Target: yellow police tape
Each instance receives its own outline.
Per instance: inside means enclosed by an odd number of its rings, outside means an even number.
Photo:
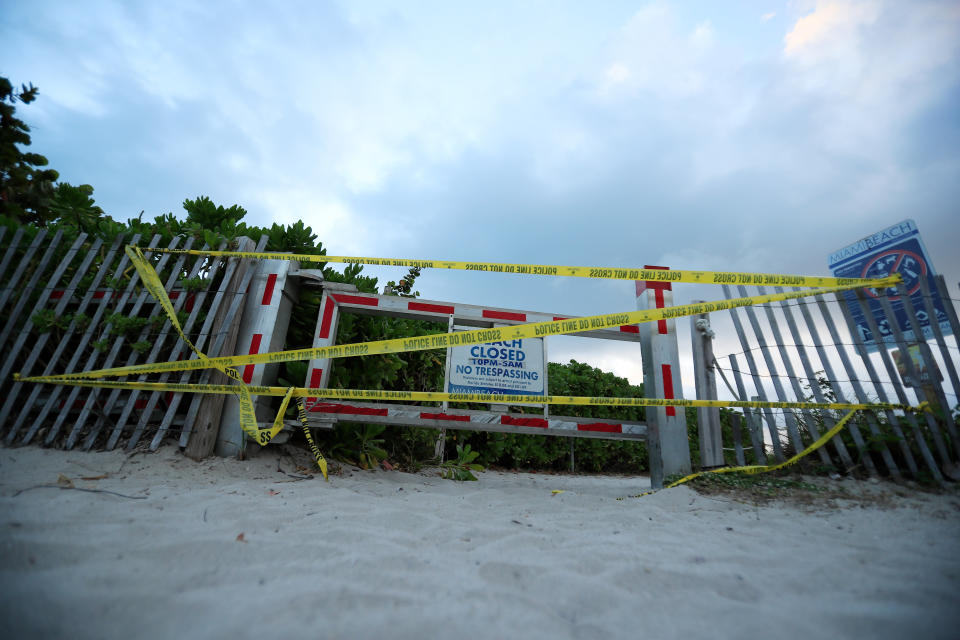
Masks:
[[[66,379],[90,379],[103,377],[191,370],[214,367],[219,369],[251,364],[265,364],[314,359],[322,359],[397,353],[472,345],[491,342],[559,335],[656,321],[719,311],[758,304],[794,299],[857,288],[861,285],[845,285],[762,295],[661,308],[500,327],[349,344],[257,354],[239,355],[160,363],[149,363],[49,376],[32,376],[23,381],[44,382]],[[175,316],[170,316],[171,322],[179,329]],[[231,377],[237,381],[239,375],[235,373]]]
[[[663,489],[668,489],[678,486],[703,475],[738,472],[743,473],[754,474],[778,470],[794,464],[801,459],[823,446],[843,429],[855,413],[856,409],[852,409],[830,429],[804,450],[784,462],[773,465],[753,465],[737,467],[728,467],[699,472],[688,475],[668,485]],[[638,498],[658,492],[655,490],[633,495],[627,497]],[[624,498],[616,498],[620,501]]]
[[[304,399],[300,397],[297,402],[298,406],[298,414],[303,431],[311,451],[313,453],[315,460],[321,471],[325,481],[329,481],[326,461],[316,444],[310,431],[306,412]]]
[[[460,393],[314,388],[247,385],[246,389],[252,395],[283,396],[287,402],[290,397],[349,400],[486,403],[511,404],[541,404],[583,406],[654,407],[700,407],[774,409],[888,410],[917,411],[927,410],[929,405],[925,402],[916,406],[893,403],[833,403],[742,401],[620,397],[613,397],[471,393]],[[201,384],[131,381],[89,380],[56,378],[47,381],[70,386],[182,393],[236,394],[236,385]],[[21,382],[32,379],[14,377]]]
[[[251,393],[237,370],[231,366],[213,364],[213,367],[221,371],[238,384],[230,386],[231,392],[237,396],[240,407],[239,415],[241,429],[261,446],[268,444],[283,427],[283,418],[294,389],[289,387],[284,394],[282,402],[272,427],[268,429],[261,429],[255,415]],[[185,334],[180,325],[174,309],[158,276],[152,266],[145,258],[139,248],[127,246],[125,250],[149,292],[157,299],[177,333],[196,355],[199,362],[210,362],[209,358],[199,350]],[[327,481],[327,464],[315,442],[309,429],[303,400],[301,396],[298,400],[298,408],[304,433],[318,466]]]
[[[874,287],[893,286],[902,280],[898,274],[879,279],[845,278],[760,273],[599,267],[586,267],[528,264],[476,262],[345,256],[334,256],[284,253],[216,251],[169,249],[150,249],[156,253],[165,253],[227,257],[292,260],[301,262],[361,264],[383,266],[429,268],[529,275],[561,276],[608,279],[658,281],[662,282],[817,287],[852,285]]]
[[[673,282],[703,282],[810,286],[820,283],[835,283],[834,286],[663,308],[487,329],[271,353],[211,358],[202,353],[185,335],[161,281],[139,247],[127,246],[125,250],[149,292],[157,299],[178,334],[197,356],[195,360],[144,364],[49,376],[14,377],[20,381],[68,384],[77,380],[95,380],[103,377],[216,368],[238,384],[226,386],[239,400],[241,429],[261,445],[268,443],[282,427],[282,416],[293,390],[283,390],[284,403],[272,429],[260,429],[254,412],[251,391],[235,367],[242,365],[408,352],[580,332],[713,312],[756,304],[799,298],[866,286],[884,286],[898,282],[899,276],[870,280],[714,272],[598,269],[536,265],[506,265],[495,263],[467,263],[366,258],[345,258],[263,253],[167,250],[151,250],[198,255],[219,255],[240,257],[300,259],[323,262],[340,261],[354,263],[381,264],[551,275],[566,275],[596,278],[646,279]],[[691,401],[665,400],[662,404],[648,404],[635,406],[695,406]],[[127,388],[152,382],[120,383]],[[100,383],[83,386],[114,386]],[[545,402],[539,395],[533,402]]]
[[[240,408],[239,413],[241,429],[262,446],[267,444],[282,427],[282,417],[290,397],[286,397],[272,429],[261,429],[256,418],[251,395],[245,385],[239,372],[232,366],[226,364],[214,363],[193,344],[182,330],[173,307],[162,283],[155,271],[137,246],[126,246],[125,251],[141,278],[146,288],[160,304],[177,333],[189,348],[196,354],[197,358],[194,362],[202,364],[203,368],[215,368],[222,372],[237,383],[233,392],[238,398]]]

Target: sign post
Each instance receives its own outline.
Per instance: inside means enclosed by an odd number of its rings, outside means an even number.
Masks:
[[[914,335],[903,301],[894,287],[883,290],[866,289],[870,312],[878,325],[880,336],[874,336],[869,330],[853,291],[845,291],[843,294],[859,334],[868,350],[876,351],[880,342],[895,343],[890,323],[895,321],[908,342],[923,342],[934,337],[931,322],[937,323],[945,336],[952,332],[944,304],[937,291],[933,266],[927,254],[915,222],[908,218],[830,254],[829,266],[834,276],[854,278],[878,278],[898,273],[903,277],[904,285],[915,306],[923,335]],[[936,313],[936,319],[926,314],[921,283],[926,280],[932,296],[932,305]],[[887,297],[893,306],[894,318],[888,318],[881,308],[880,297]]]
[[[671,318],[637,325],[641,341],[641,356],[643,371],[645,396],[671,399],[683,397],[680,375],[679,352],[675,318]],[[651,452],[651,465],[658,461],[663,467],[656,471],[664,476],[677,474],[688,475],[692,469],[685,411],[682,407],[667,406],[663,407],[648,407],[645,413],[647,423],[658,430],[660,441],[660,456],[654,456]],[[672,286],[669,282],[649,281],[636,281],[635,285],[637,309],[642,310],[663,308],[673,306]],[[668,267],[645,265],[644,269],[666,269]]]

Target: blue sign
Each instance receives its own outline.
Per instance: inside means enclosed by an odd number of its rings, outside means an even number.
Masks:
[[[879,297],[884,296],[890,301],[896,321],[907,342],[924,341],[934,337],[920,288],[921,280],[927,279],[937,317],[932,320],[937,321],[944,335],[951,334],[951,328],[934,280],[935,272],[926,252],[915,221],[907,219],[860,240],[830,255],[829,266],[834,276],[846,278],[879,278],[895,273],[900,273],[919,320],[923,336],[915,337],[902,302],[895,288],[865,290],[869,308],[878,326],[881,342],[893,344],[894,338],[890,324],[879,303]],[[870,352],[878,349],[876,337],[870,332],[853,291],[842,292],[859,333]]]

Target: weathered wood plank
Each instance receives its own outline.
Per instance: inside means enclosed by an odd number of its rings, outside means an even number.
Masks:
[[[225,271],[218,290],[215,294],[201,331],[201,339],[211,338],[209,347],[196,343],[197,349],[208,355],[213,355],[217,339],[226,332],[221,329],[213,329],[222,325],[232,300],[227,297],[237,297],[239,291],[237,283],[237,273],[243,263],[241,260],[231,258],[226,261]],[[194,395],[190,398],[179,442],[181,448],[185,448],[189,443],[203,397]],[[204,383],[209,382],[213,373],[209,368],[198,372],[199,382]],[[185,372],[180,381],[185,380],[194,372]],[[220,381],[229,384],[229,380],[221,374]],[[197,355],[191,352],[190,359],[196,359]],[[175,400],[182,398],[183,394],[176,394]],[[242,246],[249,248],[248,244]]]
[[[797,401],[804,401],[805,397],[795,373],[790,355],[787,351],[777,320],[770,305],[762,305],[776,345],[788,379]],[[767,353],[769,348],[763,335],[758,321],[752,317],[753,312],[751,307],[746,307],[747,311],[767,361],[768,369],[776,375],[775,370],[771,368],[773,363],[771,358]],[[813,434],[813,441],[820,437],[816,419],[810,410],[800,410],[806,421],[805,427]],[[799,425],[794,421],[796,431],[794,445],[797,452],[803,451],[805,447],[799,429]],[[825,448],[821,448],[816,451],[823,464],[832,466],[832,462]],[[778,394],[784,402],[789,400],[779,379],[774,378]],[[746,288],[741,285],[738,289],[742,295],[746,297]],[[767,295],[765,287],[758,287],[758,292],[762,295]],[[816,379],[811,379],[811,386],[816,385]],[[793,417],[792,411],[788,416]]]
[[[126,450],[131,450],[136,447],[145,430],[154,409],[161,396],[160,392],[149,392],[147,401],[138,421],[126,445]],[[181,342],[170,321],[166,320],[147,358],[148,361],[156,361],[159,357],[160,352],[169,337]],[[198,299],[198,295],[194,295],[191,310],[181,328],[186,334],[193,323],[189,320],[198,313],[203,303]],[[198,277],[205,261],[203,257],[196,257],[186,277],[189,281]],[[186,291],[174,303],[174,309],[178,314],[186,305],[191,296]],[[135,391],[131,396],[131,402],[135,403],[139,397],[139,393]],[[193,238],[189,238],[185,247],[192,247]],[[168,380],[168,373],[160,377],[161,382]],[[201,249],[207,251],[210,247],[205,243]],[[139,380],[145,380],[150,376],[140,375]],[[169,357],[174,359],[178,356],[171,353]],[[178,273],[182,262],[176,269]]]
[[[17,229],[13,236],[10,240],[10,244],[8,245],[3,257],[0,261],[0,286],[4,282],[3,278],[10,263],[16,253],[16,250],[23,237],[24,232],[22,227]],[[6,231],[6,227],[2,227],[2,231]]]
[[[846,303],[846,299],[838,296],[838,301],[851,336],[854,341],[855,349],[860,355],[877,397],[882,402],[889,402],[889,398],[862,339]],[[908,468],[913,477],[917,477],[918,471],[917,465],[899,423],[899,417],[891,410],[885,410],[884,414],[887,418],[891,428],[898,439],[898,447],[906,462]],[[871,313],[870,320],[874,321]],[[893,375],[897,375],[894,370]]]
[[[933,477],[942,485],[945,481],[933,456],[928,446],[918,421],[912,413],[907,412],[904,417],[912,429],[917,446]],[[886,348],[880,348],[879,353],[898,399],[901,404],[912,404],[907,396],[899,378],[899,375]],[[873,336],[881,336],[879,328],[867,303],[865,293],[861,290],[856,290],[855,294],[868,327]]]
[[[811,392],[818,403],[824,403],[828,401],[818,383],[817,376],[805,347],[795,318],[791,307],[786,300],[781,300],[780,306],[792,338],[797,346],[797,351],[805,376],[809,380]],[[850,470],[854,465],[852,458],[839,434],[830,441],[845,468]],[[828,431],[834,427],[836,422],[828,410],[820,412],[826,431]],[[784,293],[783,287],[775,287],[775,293]]]
[[[185,334],[190,336],[194,325],[199,318],[208,297],[212,296],[212,303],[206,315],[206,320],[198,335],[193,338],[193,342],[197,349],[203,351],[219,302],[214,291],[215,279],[211,276],[206,289],[196,294],[194,306],[182,328]],[[185,394],[173,394],[158,428],[150,444],[150,450],[156,450],[169,432]],[[212,274],[216,273],[225,259],[219,256],[211,258],[209,263],[203,263],[200,269]],[[178,337],[170,356],[171,360],[176,360],[189,349],[182,339]],[[136,429],[144,429],[148,415],[142,415]],[[180,376],[180,382],[188,382],[190,375],[190,371]],[[165,373],[160,376],[160,381],[166,381],[175,374]],[[156,403],[160,397],[160,393],[154,393],[149,402]],[[217,248],[221,251],[226,249],[227,244],[223,243]],[[188,359],[196,359],[196,354],[189,352]],[[153,407],[148,402],[148,409]]]
[[[34,290],[39,289],[37,298],[31,311],[27,313],[17,333],[12,345],[6,352],[6,358],[0,369],[0,380],[7,380],[11,373],[18,354],[25,344],[34,325],[33,318],[44,309],[49,299],[49,295],[59,283],[70,263],[77,254],[86,238],[86,234],[81,234],[74,242],[63,259],[49,276],[44,273],[47,262],[36,270],[22,297],[23,302],[27,302]],[[47,284],[43,284],[39,281],[42,276]],[[25,367],[21,373],[26,373],[30,367]],[[52,258],[53,248],[51,244],[50,254]],[[15,312],[22,307],[18,305]],[[0,425],[4,422],[0,418]]]
[[[132,390],[127,396],[113,429],[106,443],[106,450],[114,449],[125,427],[130,414],[135,407],[136,401],[139,396],[139,390]],[[182,266],[186,258],[186,254],[179,254],[164,285],[164,290],[169,292],[180,278]],[[162,345],[162,341],[154,338],[150,353],[143,361],[148,362],[155,361]],[[158,315],[165,318],[165,313],[159,301],[151,297],[145,302],[153,304],[149,316]],[[156,268],[156,273],[160,276],[164,271],[171,254],[163,254]],[[137,338],[137,342],[145,341],[151,331],[148,323],[143,328]],[[108,414],[112,413],[112,408],[120,392],[111,395],[106,404]],[[139,358],[139,354],[131,350],[126,365],[134,365]],[[182,295],[173,303],[175,311],[179,310],[185,302],[186,295]],[[187,237],[182,249],[188,250],[192,248],[194,237]],[[169,249],[176,248],[182,237],[176,237],[171,241]],[[139,376],[142,381],[147,376]],[[133,313],[139,313],[138,309]]]
[[[947,376],[952,387],[954,396],[960,399],[960,379],[954,361],[956,356],[952,355],[947,344],[946,339],[937,320],[937,312],[932,302],[932,296],[930,287],[926,278],[920,278],[921,292],[924,305],[924,311],[931,320],[931,327],[947,371]],[[953,307],[953,302],[948,298],[943,298],[944,307]],[[960,340],[956,341],[960,344]]]
[[[759,464],[767,464],[767,458],[762,436],[762,420],[759,416],[755,416],[749,409],[744,408],[743,411],[755,456]],[[735,355],[730,355],[729,359],[737,388],[739,400],[746,401],[750,397],[746,392],[739,366]]]
[[[739,466],[745,466],[746,463],[742,443],[742,436],[741,432],[742,422],[742,416],[737,413],[731,413],[730,416],[732,436],[734,447],[736,464]]]
[[[95,388],[85,390],[89,392],[80,413],[67,437],[65,448],[72,449],[75,445],[82,429],[95,406],[99,404],[100,390]],[[133,297],[139,277],[136,271],[134,270],[115,307],[116,313],[123,313],[127,304]],[[96,363],[99,358],[99,350],[95,348],[90,355],[83,370],[87,371],[99,368],[108,368],[112,366],[119,349],[116,343],[107,355],[101,367],[95,367]],[[107,321],[100,335],[100,342],[106,342],[110,340],[113,323]],[[149,248],[155,248],[161,237],[158,233],[151,240]],[[101,425],[106,418],[101,411],[94,416]],[[149,258],[151,254],[147,252],[144,256]],[[126,254],[121,264],[125,264]],[[75,387],[77,391],[81,387]]]
[[[840,335],[831,312],[825,300],[818,299],[818,304],[832,338],[837,346],[836,352],[846,372],[855,396],[860,403],[869,403],[873,400],[866,394],[863,388],[847,352],[847,344]],[[872,411],[863,411],[861,414],[874,440],[866,449],[868,453],[872,451],[878,453],[888,474],[897,479],[901,478],[901,473],[886,445],[882,440],[878,420]],[[845,310],[845,303],[842,297],[836,295],[841,310]],[[859,434],[859,429],[852,420],[850,424],[851,435],[855,429]],[[855,443],[858,436],[854,436]]]
[[[43,241],[46,237],[47,231],[43,228],[27,246],[24,254],[7,284],[2,288],[0,288],[0,308],[5,309],[14,292],[20,290],[25,273],[29,266],[37,250],[43,245]],[[5,260],[12,258],[15,254],[16,244],[11,244],[5,256]],[[14,241],[18,241],[18,236],[23,237],[18,228],[18,232],[15,236]],[[15,318],[11,314],[10,321]],[[4,340],[0,340],[1,347]]]
[[[796,305],[799,309],[813,341],[824,372],[826,373],[828,381],[836,382],[836,387],[832,389],[839,402],[848,402],[839,385],[840,378],[835,374],[834,369],[826,352],[825,344],[821,339],[817,326],[813,319],[806,302],[802,302]],[[877,475],[878,473],[863,439],[856,424],[851,419],[847,428],[860,454],[860,460],[870,475]],[[836,348],[836,353],[841,351],[840,341],[834,324],[820,299],[815,302],[821,309],[821,314]]]
[[[126,391],[118,389],[111,389],[108,394],[106,399],[100,402],[99,418],[87,435],[82,446],[85,451],[93,447],[100,433],[110,419],[117,400]],[[147,289],[143,287],[129,311],[124,312],[129,317],[138,317],[145,304],[154,299]],[[113,363],[118,357],[128,339],[125,335],[119,335],[114,340],[107,359],[111,362],[107,366],[118,366]],[[172,254],[163,253],[160,258],[157,271],[161,272]],[[136,361],[138,354],[132,349],[127,359],[121,366],[132,364]],[[179,243],[179,237],[174,237],[167,248],[174,249]],[[138,279],[140,274],[134,274]]]
[[[691,318],[691,334],[696,395],[698,399],[716,400],[717,396],[712,345],[712,339],[709,334],[709,314],[699,314]],[[725,462],[723,451],[722,432],[719,408],[702,407],[697,409],[700,458],[701,468],[706,469],[723,466]]]
[[[758,394],[762,401],[769,401],[763,385],[759,380],[759,371],[745,332],[735,308],[731,308],[729,311],[745,357]],[[775,457],[780,462],[785,460],[779,433],[772,411],[765,411],[767,425]],[[723,285],[724,296],[728,299],[732,298],[732,292],[727,285]]]
[[[70,387],[67,400],[62,405],[58,402],[61,394],[67,392],[67,387],[54,384],[47,402],[43,404],[39,414],[35,420],[28,433],[33,433],[43,425],[50,411],[56,407],[63,406],[63,410],[58,412],[55,419],[44,440],[44,445],[50,445],[58,435],[60,429],[70,412],[75,400],[83,390],[79,387]],[[93,316],[81,335],[80,342],[73,350],[70,360],[64,369],[57,369],[63,372],[76,372],[79,361],[90,343],[114,293],[113,288],[107,288],[105,298],[96,305],[96,309]],[[109,269],[114,256],[123,240],[122,233],[115,242],[113,251],[104,262],[107,271],[101,270],[97,278],[103,278],[110,273]],[[93,298],[95,286],[91,286],[83,299],[88,305]],[[117,272],[122,271],[127,259],[125,254],[120,251],[120,261],[117,267]],[[100,280],[95,281],[98,287]]]
[[[59,229],[52,239],[25,283],[21,281],[28,265],[32,262],[33,256],[43,245],[35,239],[28,248],[6,290],[8,302],[14,291],[19,291],[3,329],[0,333],[0,348],[7,356],[1,369],[9,373],[23,344],[22,339],[18,345],[11,335],[22,317],[24,309],[55,253],[63,234]],[[11,427],[6,436],[5,441],[9,445],[19,428]],[[32,327],[32,320],[28,316],[23,326]],[[42,231],[36,238],[47,237]],[[0,422],[0,431],[7,426]],[[6,341],[11,338],[10,344]],[[7,380],[4,376],[1,380]]]
[[[5,345],[20,318],[29,300],[30,296],[38,284],[55,252],[63,235],[62,230],[58,230],[49,244],[27,282],[21,286],[11,282],[10,290],[18,289],[20,293],[11,311],[8,320],[0,334],[0,345]],[[32,255],[24,258],[21,266],[28,264]]]
[[[190,420],[190,412],[188,412],[187,424],[194,424],[194,429],[185,448],[185,455],[199,461],[214,452],[222,407],[227,396],[220,395],[204,394],[204,397],[195,398],[197,409],[195,422]],[[254,275],[252,261],[247,260],[238,265],[235,277],[235,292],[223,318],[216,324],[218,333],[210,356],[233,354],[240,322],[244,296]],[[203,372],[202,382],[209,380],[212,375],[225,379],[225,375],[218,371],[208,369]],[[252,249],[253,241],[245,238],[243,242]],[[265,235],[258,245],[265,245]],[[254,251],[261,251],[259,247]]]
[[[952,329],[955,341],[960,342],[960,321],[955,306],[948,290],[943,276],[939,275],[934,278],[937,290],[944,302],[944,307],[947,314],[948,321]]]
[[[85,315],[99,285],[110,271],[114,257],[122,243],[124,236],[118,235],[111,248],[105,256],[92,282],[74,312],[74,317],[65,332],[64,339],[59,342],[54,352],[48,360],[41,375],[51,375],[55,373],[72,371],[93,332],[92,327],[98,323],[106,304],[100,304],[96,313],[85,327],[78,327],[76,319],[81,314]],[[59,397],[66,387],[55,385],[50,388],[50,395],[45,403],[40,406],[40,412],[22,439],[21,444],[28,444],[43,424],[48,414],[57,404]],[[18,424],[25,422],[29,413],[37,403],[41,392],[46,385],[35,385],[17,419]],[[74,349],[70,363],[63,369],[60,363],[65,351],[78,333],[81,343]],[[91,255],[95,255],[97,249],[91,251]],[[66,294],[62,300],[69,300]]]
[[[29,337],[33,327],[32,318],[46,307],[49,300],[49,294],[56,287],[69,265],[78,254],[86,238],[86,234],[80,234],[60,264],[55,270],[37,301],[30,316],[21,328],[19,335],[0,374],[0,380],[6,380],[11,371],[15,357]],[[68,295],[63,295],[52,311],[57,317],[61,316],[69,303],[69,297],[82,279],[102,241],[97,238],[91,250],[86,253],[66,289]],[[37,336],[30,351],[23,364],[19,373],[25,376],[33,374],[33,369],[51,336],[52,332],[48,331]],[[16,403],[24,384],[16,382],[11,386],[0,414],[0,425],[5,425],[11,410],[23,403]],[[6,442],[13,442],[22,425],[19,420],[12,424]],[[27,383],[31,387],[37,387],[32,383]]]
[[[941,417],[948,433],[953,442],[956,453],[960,457],[960,441],[951,414],[951,406],[946,399],[941,383],[932,379],[927,388],[933,390],[935,397],[941,408]],[[923,334],[921,325],[917,316],[914,304],[904,284],[900,282],[897,286],[897,290],[904,305],[908,320],[921,347],[921,355],[925,358],[933,358],[928,346],[922,338]],[[906,357],[904,358],[907,364],[908,372],[913,366],[912,358],[907,356],[907,352],[902,352]],[[936,362],[931,362],[928,366],[932,369],[936,369]],[[919,374],[914,367],[915,380],[920,380]]]
[[[873,444],[874,449],[880,453],[882,460],[890,475],[899,480],[902,476],[888,448],[884,442],[878,420],[871,410],[862,412],[869,429],[875,440]],[[872,399],[865,391],[848,356],[846,348],[839,348],[838,351],[842,362],[847,371],[851,385],[859,402],[864,403],[871,403]],[[845,298],[835,293],[835,298],[841,311],[842,316],[847,320],[847,326],[852,338],[856,344],[855,328],[847,318],[849,314],[846,303]]]
[[[904,335],[897,322],[891,321],[889,325],[896,344],[904,356],[901,360],[909,377],[918,381],[920,377],[914,366],[912,359],[908,356],[909,344],[906,340]],[[923,412],[938,455],[943,463],[950,463],[950,456],[936,419],[930,412]],[[886,296],[880,296],[879,301],[884,312],[889,318],[894,318],[892,306]],[[927,399],[921,395],[921,389],[912,388],[918,403]],[[909,300],[909,296],[904,295],[906,290],[902,292],[897,291],[906,310],[906,304]],[[920,327],[917,325],[913,327],[915,331],[920,331]],[[922,336],[922,332],[914,335]]]
[[[835,352],[840,359],[849,381],[858,400],[863,403],[871,402],[863,391],[854,368],[847,352],[846,342],[840,335],[826,300],[824,296],[816,296],[815,300],[820,310],[832,340],[836,346]],[[868,460],[872,464],[871,447],[867,445],[855,421],[851,420],[848,429],[855,442],[863,455],[863,460],[866,467]],[[879,448],[884,465],[890,474],[899,477],[899,472],[885,444],[877,443],[875,447]],[[879,434],[875,416],[870,412],[863,412],[869,429],[875,434]],[[842,397],[838,389],[838,398]]]
[[[936,451],[943,463],[948,463],[950,458],[935,418],[928,412],[924,412],[924,416],[935,446]],[[903,354],[908,354],[908,345],[896,321],[892,320],[888,323],[892,332],[896,343]],[[890,303],[886,296],[877,297],[885,314],[889,319],[895,318],[894,312]],[[909,376],[919,379],[913,368],[911,358],[907,357],[903,361]],[[913,389],[918,400],[911,404],[917,404],[923,400],[918,390]]]
[[[752,328],[773,385],[775,393],[781,402],[786,402],[790,401],[781,382],[778,370],[774,361],[764,333],[761,327],[756,314],[752,306],[748,306],[743,309]],[[796,418],[793,412],[784,412],[784,418],[790,440],[796,452],[803,451],[804,447]],[[741,297],[748,297],[746,287],[739,284],[738,291]]]

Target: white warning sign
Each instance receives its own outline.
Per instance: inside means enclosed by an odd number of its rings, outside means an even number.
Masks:
[[[544,395],[544,351],[542,338],[532,338],[496,342],[452,348],[449,386],[448,393],[476,393]]]

